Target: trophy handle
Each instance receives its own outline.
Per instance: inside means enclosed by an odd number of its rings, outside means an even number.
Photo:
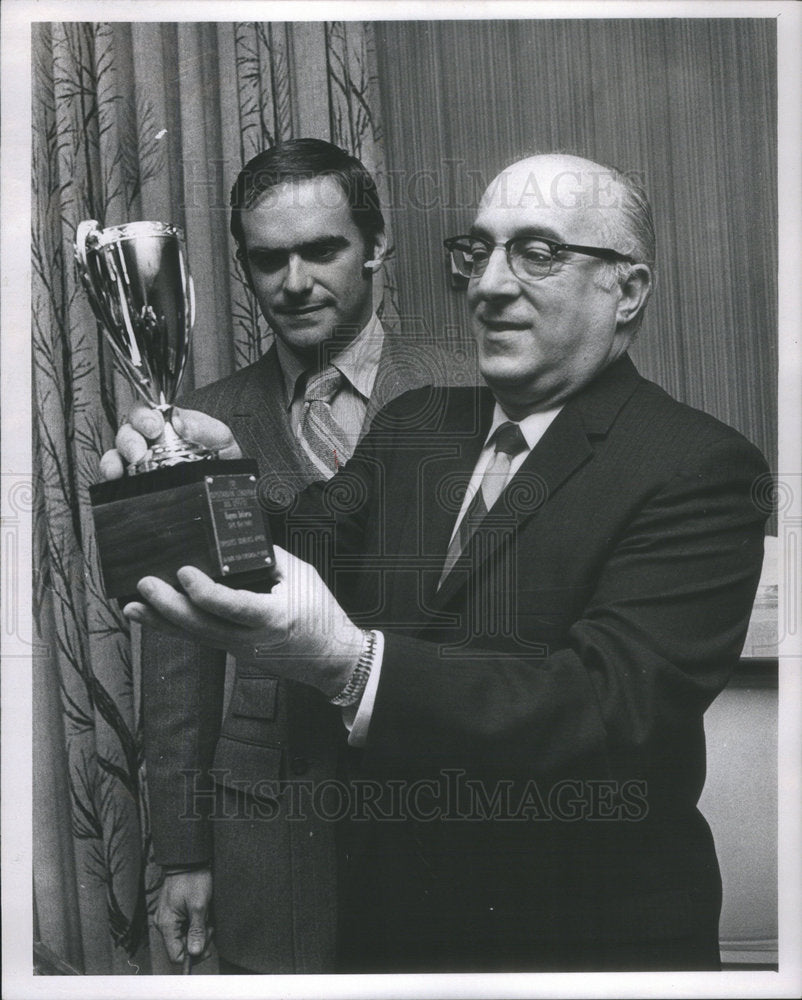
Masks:
[[[193,329],[195,317],[195,301],[194,282],[191,275],[187,275],[188,301],[188,327],[190,331]]]
[[[109,317],[105,305],[97,294],[90,277],[90,269],[87,257],[87,244],[92,236],[99,235],[101,231],[97,220],[86,220],[79,223],[75,233],[74,250],[80,279],[88,298],[91,307],[97,319],[105,326],[109,324]]]
[[[86,220],[80,222],[76,230],[75,241],[75,255],[83,273],[88,269],[86,255],[86,244],[90,235],[95,232],[99,232],[99,225],[97,220]]]

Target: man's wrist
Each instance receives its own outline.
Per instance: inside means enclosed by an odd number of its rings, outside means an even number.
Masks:
[[[377,635],[376,630],[362,630],[363,637],[360,655],[343,688],[333,697],[329,699],[331,704],[340,707],[346,707],[356,704],[360,701],[371,672],[375,659]]]

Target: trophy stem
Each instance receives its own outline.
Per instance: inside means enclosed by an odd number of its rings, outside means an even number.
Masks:
[[[162,415],[164,419],[164,428],[160,436],[155,443],[154,447],[167,448],[172,449],[176,447],[183,447],[185,443],[173,426],[171,418],[171,409],[167,411],[162,411]]]
[[[137,475],[186,462],[192,462],[216,458],[216,452],[182,438],[171,423],[172,407],[164,404],[159,407],[164,419],[164,429],[150,449],[151,455],[128,467],[128,475]]]

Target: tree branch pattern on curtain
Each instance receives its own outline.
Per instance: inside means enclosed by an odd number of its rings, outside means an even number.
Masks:
[[[391,330],[403,324],[410,365],[416,363],[418,342],[435,337],[452,347],[457,383],[473,376],[464,299],[450,287],[441,239],[465,226],[483,186],[505,163],[538,147],[571,147],[623,167],[644,169],[663,231],[660,283],[636,352],[645,370],[675,394],[739,427],[772,457],[775,449],[776,312],[774,27],[771,19],[632,20],[238,23],[34,24],[32,276],[35,447],[36,458],[34,612],[41,653],[34,660],[34,906],[37,937],[54,957],[88,974],[166,971],[156,935],[147,933],[161,871],[150,862],[135,633],[101,592],[86,492],[131,400],[76,280],[71,247],[77,222],[91,217],[108,226],[139,218],[172,222],[185,229],[198,315],[184,389],[206,384],[258,359],[272,340],[233,255],[228,228],[228,192],[243,162],[275,141],[304,135],[328,138],[359,156],[376,177],[400,261],[391,256],[376,290],[376,307]]]
[[[242,163],[260,150],[289,137],[311,135],[329,139],[361,157],[380,179],[383,171],[377,115],[375,56],[370,25],[355,23],[98,24],[54,23],[34,26],[32,218],[33,283],[34,443],[36,459],[34,612],[36,629],[46,651],[35,663],[34,897],[39,955],[50,954],[87,974],[168,971],[148,927],[162,874],[151,858],[134,635],[116,604],[105,600],[94,544],[87,489],[98,477],[98,457],[112,445],[119,417],[131,405],[130,389],[118,373],[78,282],[71,249],[77,223],[93,217],[104,227],[136,219],[158,219],[183,226],[198,299],[198,319],[186,387],[207,383],[257,359],[272,340],[235,260],[228,231],[227,194]],[[392,277],[376,302],[386,321],[393,317]]]

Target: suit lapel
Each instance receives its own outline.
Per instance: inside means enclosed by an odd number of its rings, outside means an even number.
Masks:
[[[321,476],[299,448],[290,423],[290,415],[285,402],[285,389],[275,345],[258,362],[247,370],[247,376],[228,391],[228,397],[221,400],[219,410],[226,418],[245,454],[257,458],[261,472],[291,476],[298,480],[297,489]],[[360,437],[364,434],[378,411],[403,392],[432,383],[423,367],[419,370],[402,361],[400,348],[386,335],[373,392],[369,401]]]
[[[488,390],[481,390],[478,394],[473,391],[457,394],[457,406],[450,407],[446,440],[452,442],[450,452],[434,459],[430,473],[437,481],[437,500],[425,511],[426,529],[425,537],[427,551],[446,552],[467,485],[480,454],[491,418],[494,400]],[[425,482],[423,492],[424,497],[432,496]]]
[[[593,454],[579,414],[572,410],[563,410],[557,417],[508,484],[496,503],[478,529],[436,596],[436,605],[444,605],[467,581],[467,571],[472,568],[475,573],[494,554],[504,539],[509,537],[511,531],[516,534],[545,504],[550,502],[563,482]],[[470,478],[474,465],[467,471]]]
[[[276,350],[273,345],[258,363],[247,370],[247,377],[238,385],[227,406],[231,427],[245,454],[258,459],[261,473],[287,475],[299,479],[299,486],[319,477],[299,450],[291,427],[289,414],[285,400],[285,390]]]
[[[405,392],[426,386],[445,385],[445,368],[442,359],[429,347],[418,345],[410,347],[401,343],[385,330],[382,351],[372,392],[368,404],[362,431],[362,437],[380,410]]]
[[[502,493],[439,591],[434,596],[434,607],[441,607],[466,584],[469,569],[478,570],[493,554],[504,539],[518,532],[544,505],[552,502],[564,482],[593,455],[592,437],[607,433],[621,408],[637,387],[640,377],[630,359],[626,355],[604,372],[585,389],[568,401]],[[497,531],[499,520],[493,523],[493,514],[500,515],[508,530]],[[478,456],[479,448],[467,474],[469,479]],[[489,413],[482,425],[484,435],[489,425]],[[449,538],[455,519],[454,515],[449,530]]]
[[[494,401],[488,389],[437,390],[449,394],[442,430],[432,437],[431,458],[413,471],[420,477],[420,506],[408,510],[401,550],[405,552],[419,549],[427,558],[428,569],[423,586],[424,606],[431,607],[447,549],[464,495],[480,453],[490,424]]]

